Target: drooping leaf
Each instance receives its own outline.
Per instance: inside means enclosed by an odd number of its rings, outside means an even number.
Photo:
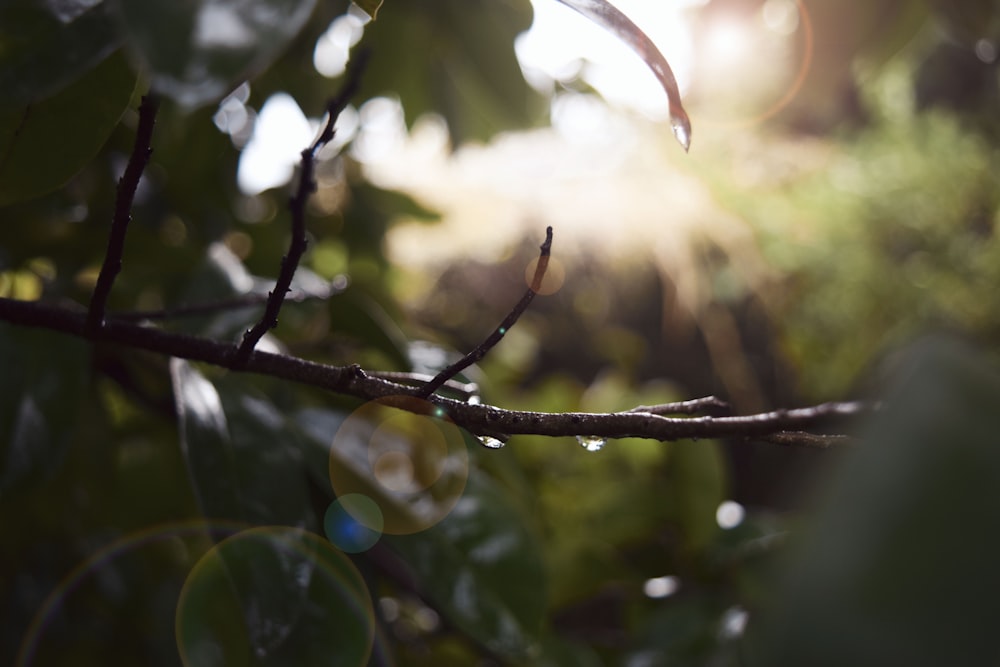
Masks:
[[[76,411],[86,380],[90,355],[87,344],[83,341],[48,332],[20,328],[0,324],[0,366],[3,370],[3,379],[0,383],[0,494],[37,477],[56,472],[62,462],[75,423]]]
[[[470,473],[465,492],[451,513],[440,523],[417,535],[387,537],[392,548],[402,555],[417,577],[420,587],[448,616],[451,622],[498,654],[521,659],[538,639],[547,602],[544,572],[540,547],[536,539],[525,527],[525,519],[500,489],[483,474],[473,468]]]
[[[195,108],[217,100],[229,92],[242,80],[248,79],[271,64],[298,33],[312,12],[316,0],[196,0],[192,2],[177,2],[173,0],[117,0],[129,43],[143,64],[150,69],[154,90],[172,98],[185,107]]]
[[[667,61],[649,37],[625,15],[606,0],[557,0],[563,4],[573,9],[610,32],[624,42],[639,55],[654,73],[667,95],[672,128],[675,136],[686,152],[689,148],[691,140],[691,126],[690,121],[683,107],[677,82]]]
[[[107,59],[52,97],[14,109],[0,110],[0,205],[32,198],[60,187],[88,163],[105,143],[127,108],[136,84],[136,77],[122,56],[118,55]]]
[[[10,0],[0,5],[0,88],[3,92],[0,109],[22,107],[48,97],[92,68],[115,50],[122,43],[107,1],[101,0],[62,0],[55,2],[40,0]]]

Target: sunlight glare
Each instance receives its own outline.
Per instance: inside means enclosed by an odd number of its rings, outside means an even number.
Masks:
[[[319,124],[307,118],[291,96],[283,92],[272,95],[263,105],[256,120],[251,138],[240,156],[237,177],[238,188],[246,195],[256,195],[268,189],[284,185],[290,181],[301,152],[313,139]]]
[[[799,28],[799,14],[798,9],[792,0],[767,0],[762,9],[762,17],[765,27],[769,30],[781,35],[791,35]]]
[[[314,51],[313,62],[316,70],[325,77],[332,78],[338,77],[345,71],[349,56],[350,49],[360,40],[364,32],[365,20],[353,13],[348,12],[332,21],[329,27],[318,39]]]
[[[708,51],[713,58],[723,62],[732,62],[739,61],[747,56],[752,41],[746,27],[733,20],[718,21],[711,29],[708,39]]]

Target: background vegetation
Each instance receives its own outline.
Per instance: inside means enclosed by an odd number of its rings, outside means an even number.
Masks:
[[[912,0],[792,3],[798,22],[775,61],[762,50],[730,73],[694,68],[686,95],[695,129],[691,156],[673,146],[666,124],[596,101],[585,77],[528,86],[513,47],[533,18],[528,0],[388,0],[360,37],[373,56],[334,149],[323,155],[308,220],[310,246],[295,287],[335,295],[285,307],[269,346],[311,359],[381,370],[430,372],[476,344],[516,301],[545,224],[556,225],[554,252],[565,277],[468,377],[482,385],[481,401],[513,409],[607,411],[716,393],[744,412],[869,395],[889,406],[857,431],[858,445],[840,451],[791,450],[765,443],[616,440],[591,453],[572,440],[517,437],[498,451],[455,429],[425,432],[426,424],[326,392],[5,323],[0,324],[0,511],[3,525],[0,660],[6,664],[793,665],[991,663],[999,657],[992,626],[996,589],[999,383],[993,367],[998,338],[1000,69],[1000,7],[988,0],[925,3]],[[164,95],[110,310],[149,311],[268,291],[288,242],[287,186],[251,192],[237,182],[263,105],[281,91],[315,117],[339,84],[315,69],[315,47],[351,8],[342,1],[278,0],[178,3],[165,0],[13,1],[0,12],[0,297],[86,305],[104,254],[118,180],[134,141],[140,96],[152,86]],[[374,466],[373,431],[395,420],[403,453],[436,485],[406,508],[357,470]],[[773,1],[715,0],[690,8],[695,44],[705,44],[716,21],[757,22]],[[250,307],[166,320],[164,328],[227,340],[236,338],[260,313]],[[563,105],[582,102],[600,111],[579,142],[557,143],[573,129],[543,130]],[[401,110],[408,133],[379,153],[381,107]],[[427,163],[411,162],[419,137],[448,147]],[[558,176],[584,165],[591,179],[573,191]],[[508,172],[477,170],[506,151]],[[218,27],[229,11],[242,18],[234,34]],[[607,209],[581,191],[602,192],[610,192]]]

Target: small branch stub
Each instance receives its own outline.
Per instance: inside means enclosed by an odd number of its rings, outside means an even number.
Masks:
[[[434,378],[422,387],[420,395],[426,398],[464,369],[482,359],[504,336],[512,328],[540,290],[549,263],[553,234],[553,229],[550,225],[546,230],[546,237],[540,248],[540,255],[529,288],[510,312],[485,340],[469,353],[453,364],[440,371]]]

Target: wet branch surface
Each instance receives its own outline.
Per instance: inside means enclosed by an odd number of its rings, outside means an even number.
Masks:
[[[665,441],[706,438],[743,438],[771,441],[781,445],[824,448],[849,442],[844,436],[827,436],[807,431],[865,415],[875,409],[873,405],[857,401],[828,403],[814,406],[739,416],[707,416],[687,417],[665,416],[690,412],[685,403],[643,407],[629,411],[608,413],[554,413],[510,410],[488,405],[470,403],[437,395],[427,398],[459,426],[475,434],[566,436],[597,436],[605,438],[641,437]],[[88,333],[86,311],[65,306],[0,298],[0,320],[21,326],[44,328],[104,343],[111,343],[313,386],[367,400],[399,395],[422,396],[424,388],[369,374],[357,366],[332,366],[292,356],[258,351],[243,365],[237,364],[231,344],[111,319],[98,332]],[[718,399],[695,399],[700,412]]]
[[[75,304],[56,304],[0,298],[0,319],[15,325],[48,329],[91,340],[96,344],[114,344],[318,387],[329,391],[367,400],[404,396],[426,399],[435,406],[434,414],[475,434],[505,441],[510,435],[587,436],[602,438],[640,437],[665,441],[706,438],[745,438],[789,446],[824,448],[851,442],[845,435],[824,435],[813,432],[834,425],[839,429],[878,406],[859,402],[826,403],[816,406],[739,416],[728,415],[729,406],[714,396],[611,413],[553,413],[509,410],[479,403],[476,385],[456,382],[455,375],[483,358],[512,328],[540,290],[551,253],[553,229],[547,228],[532,281],[522,298],[487,338],[468,354],[433,377],[402,373],[367,372],[357,365],[332,366],[289,355],[254,350],[261,337],[276,325],[283,302],[297,297],[289,294],[291,283],[307,243],[305,225],[306,205],[316,186],[314,172],[317,153],[333,138],[335,122],[357,89],[368,57],[362,53],[350,65],[343,87],[327,104],[327,121],[317,139],[303,151],[298,186],[289,203],[292,222],[292,238],[273,291],[267,294],[263,316],[238,345],[159,329],[149,321],[260,304],[260,296],[252,295],[235,301],[188,306],[172,310],[114,315],[106,313],[107,300],[121,266],[124,244],[134,196],[149,157],[158,102],[149,95],[141,103],[135,146],[119,184],[115,211],[105,260],[88,309]],[[419,405],[425,402],[401,401],[400,407]],[[461,398],[435,394],[441,388]]]

